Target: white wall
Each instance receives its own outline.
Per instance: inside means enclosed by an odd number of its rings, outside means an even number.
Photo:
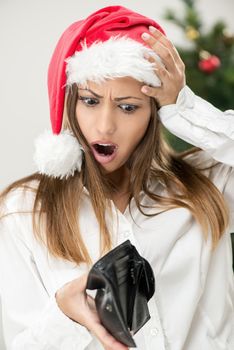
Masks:
[[[33,150],[33,140],[44,128],[49,127],[49,120],[46,81],[47,66],[54,47],[60,35],[67,26],[78,19],[86,17],[90,13],[101,7],[119,4],[131,8],[136,11],[153,18],[165,28],[170,39],[178,44],[184,44],[182,33],[172,24],[162,19],[165,8],[173,7],[178,14],[184,10],[181,1],[159,0],[111,1],[57,0],[0,0],[0,104],[1,108],[0,119],[0,128],[1,132],[0,139],[0,156],[1,162],[0,189],[9,183],[36,170],[32,162]],[[197,3],[207,27],[219,18],[224,19],[228,24],[230,29],[234,31],[233,15],[234,11],[234,0],[223,0],[221,7],[219,1],[207,0],[198,0]],[[0,349],[3,349],[0,332]]]

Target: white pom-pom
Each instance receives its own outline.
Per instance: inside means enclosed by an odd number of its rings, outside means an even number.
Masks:
[[[74,136],[69,130],[63,130],[59,135],[54,134],[50,131],[47,130],[39,136],[35,141],[35,147],[34,162],[36,163],[39,173],[61,179],[65,177],[66,178],[73,175],[76,170],[80,171],[82,163],[82,148],[78,141]]]

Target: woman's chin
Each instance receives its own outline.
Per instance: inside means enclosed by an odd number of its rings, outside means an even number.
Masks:
[[[110,164],[104,164],[100,165],[101,170],[103,174],[109,174],[117,172],[120,172],[124,170],[125,166],[126,163],[122,164],[112,164],[108,163]]]

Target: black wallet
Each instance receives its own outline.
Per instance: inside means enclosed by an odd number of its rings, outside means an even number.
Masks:
[[[92,267],[89,273],[86,288],[91,290],[98,289],[95,298],[95,303],[100,320],[104,327],[118,340],[129,347],[137,347],[132,337],[150,318],[147,302],[153,295],[155,291],[155,281],[153,271],[148,261],[141,256],[129,239],[109,252],[95,263]]]

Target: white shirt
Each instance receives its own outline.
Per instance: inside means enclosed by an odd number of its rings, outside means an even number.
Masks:
[[[160,117],[165,127],[186,141],[205,150],[187,158],[192,163],[212,164],[215,160],[219,161],[218,166],[206,171],[206,174],[224,195],[229,206],[231,215],[230,226],[220,240],[217,248],[212,254],[210,236],[206,243],[200,228],[188,210],[183,208],[176,208],[152,217],[147,217],[141,214],[132,199],[131,204],[133,220],[128,209],[123,213],[114,210],[115,219],[113,223],[107,218],[108,226],[112,225],[115,246],[128,239],[150,263],[154,271],[156,283],[156,292],[148,304],[151,318],[134,337],[139,350],[234,350],[234,284],[232,268],[232,257],[230,233],[234,231],[234,115],[231,110],[223,113],[192,93],[187,86],[180,93],[176,104],[162,107],[160,111]],[[87,267],[84,263],[78,266],[71,262],[52,257],[42,245],[34,237],[31,221],[31,214],[13,214],[2,220],[0,228],[0,292],[2,303],[3,335],[7,349],[20,350],[87,350],[102,349],[101,345],[86,328],[74,322],[64,315],[57,305],[54,296],[55,292],[63,285],[87,271]],[[99,239],[98,224],[91,205],[88,191],[84,188],[84,196],[80,216],[80,225],[84,241],[94,262],[99,258]],[[24,197],[21,190],[15,190],[6,201],[6,211],[32,209],[33,194],[28,193]],[[167,195],[166,188],[160,183],[152,184],[155,194]],[[142,203],[149,204],[153,202],[142,192]],[[155,212],[154,208],[147,212]]]

